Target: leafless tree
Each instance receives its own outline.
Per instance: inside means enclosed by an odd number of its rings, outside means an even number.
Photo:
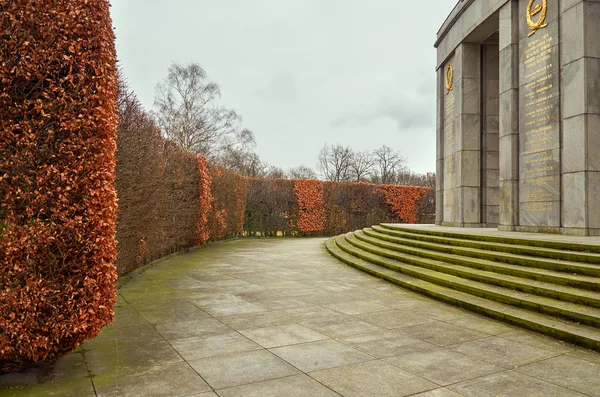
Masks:
[[[318,160],[319,168],[324,179],[337,182],[350,180],[351,170],[350,166],[352,161],[353,153],[352,149],[338,144],[330,146],[325,144],[319,153]]]
[[[288,170],[287,175],[289,179],[317,179],[317,175],[315,171],[311,168],[307,166],[302,165],[297,167],[294,167]]]
[[[406,160],[402,157],[398,151],[385,145],[374,151],[375,170],[375,174],[373,178],[374,182],[384,184],[392,184],[396,183],[396,179],[398,172],[405,168]]]
[[[287,179],[286,176],[285,172],[282,168],[278,167],[270,166],[272,167],[269,167],[264,176],[265,178],[274,179]]]
[[[435,173],[431,172],[426,172],[428,173],[418,174],[413,174],[412,181],[411,179],[411,184],[415,186],[421,186],[426,187],[435,188]]]
[[[395,183],[399,185],[417,186],[420,175],[405,167],[399,170],[396,174]]]
[[[435,172],[428,172],[424,174],[421,174],[420,181],[419,185],[422,186],[433,188],[435,189],[436,185],[436,176]]]
[[[404,185],[419,186],[435,188],[435,173],[429,172],[423,174],[419,174],[414,172],[407,168],[404,168],[397,173],[396,183],[400,185]]]
[[[353,152],[349,167],[352,180],[358,182],[366,181],[368,177],[372,174],[375,162],[372,153],[368,151],[363,151],[361,152]]]
[[[211,158],[217,157],[230,148],[247,145],[255,142],[251,131],[241,128],[241,118],[235,111],[226,109],[217,105],[216,101],[220,96],[220,90],[217,84],[209,80],[205,71],[196,62],[185,66],[174,64],[169,68],[167,78],[158,85],[153,114],[164,136],[186,150]]]
[[[219,157],[215,161],[215,163],[223,167],[234,171],[241,175],[254,178],[264,177],[266,175],[269,165],[261,160],[259,156],[253,151],[245,147],[230,147],[223,151]]]

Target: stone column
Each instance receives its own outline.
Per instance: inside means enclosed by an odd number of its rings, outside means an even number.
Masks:
[[[480,55],[480,43],[461,43],[456,51],[455,57],[458,64],[458,71],[455,75],[456,103],[456,142],[455,155],[456,209],[458,217],[456,220],[457,226],[472,227],[481,227],[481,213],[480,175],[481,167],[480,157],[481,149],[481,99],[480,86],[481,82],[480,69],[481,64]]]
[[[562,190],[563,200],[562,204],[563,234],[600,235],[600,1],[561,1],[561,77],[562,85],[561,118],[563,127],[562,164]]]
[[[483,66],[481,70],[483,74],[482,79],[483,100],[482,113],[483,118],[482,127],[482,176],[481,180],[482,192],[482,222],[485,227],[497,227],[498,223],[499,199],[499,46],[494,43],[484,43],[482,47]]]
[[[499,33],[500,74],[499,78],[500,92],[499,125],[499,183],[500,187],[499,230],[512,231],[519,225],[519,56],[518,33],[518,0],[512,0],[501,7],[499,18],[500,22]]]
[[[560,106],[561,100],[560,87],[559,26],[559,2],[555,0],[544,2],[540,1],[535,7],[527,0],[519,0],[519,139],[520,159],[519,170],[519,231],[559,233],[561,224],[561,143],[562,137],[560,117]],[[530,26],[527,20],[527,13],[530,6],[531,19],[539,26]]]
[[[444,122],[444,111],[445,79],[444,69],[440,67],[437,72],[436,121],[437,130],[436,131],[436,195],[436,225],[442,225],[444,221],[444,209],[443,205],[444,201]]]
[[[443,226],[457,226],[460,221],[460,215],[457,209],[457,191],[455,159],[457,147],[456,142],[456,115],[457,99],[460,100],[457,95],[458,90],[454,80],[460,73],[460,65],[456,62],[456,54],[448,59],[442,66],[440,79],[442,80],[440,106],[441,106],[440,113],[442,127],[439,135],[440,139],[437,143],[439,152],[438,154],[442,160],[439,164],[439,171],[442,176],[441,185],[443,189],[443,194],[441,198]],[[453,69],[452,82],[450,90],[446,87],[448,70],[449,66]]]

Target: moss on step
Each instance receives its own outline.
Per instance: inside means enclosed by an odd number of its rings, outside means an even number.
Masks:
[[[488,300],[411,277],[363,260],[342,250],[340,246],[347,244],[343,237],[339,236],[326,242],[326,247],[331,254],[345,263],[371,274],[411,290],[472,311],[554,337],[600,351],[600,332],[596,329],[577,324],[558,320],[546,315],[531,312]]]
[[[456,246],[502,252],[523,255],[578,262],[600,264],[600,254],[583,252],[578,251],[576,252],[565,250],[506,243],[483,241],[457,237],[440,236],[428,234],[412,233],[401,229],[397,230],[375,225],[368,229],[381,234],[408,239],[452,246]]]
[[[600,266],[592,264],[564,261],[546,258],[537,258],[529,256],[513,254],[501,252],[495,252],[472,248],[451,246],[435,243],[424,242],[396,237],[391,236],[375,232],[371,230],[368,233],[379,240],[392,242],[400,246],[418,248],[430,252],[455,255],[517,265],[551,270],[584,275],[595,277],[600,277]]]
[[[600,253],[600,245],[590,244],[537,239],[530,239],[513,237],[495,236],[484,234],[459,233],[447,231],[431,230],[420,229],[408,227],[396,224],[381,224],[382,227],[393,230],[401,230],[410,233],[459,238],[481,241],[494,242],[510,244],[527,245],[537,247],[542,247],[560,250],[567,250],[583,252]]]

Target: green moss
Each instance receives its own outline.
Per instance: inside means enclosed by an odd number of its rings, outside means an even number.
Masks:
[[[410,257],[369,243],[358,238],[366,233],[356,232],[333,238],[326,242],[326,248],[335,257],[352,266],[405,288],[457,306],[529,329],[600,351],[600,333],[598,329],[579,324],[554,319],[553,316],[573,318],[580,322],[600,326],[600,318],[597,309],[565,303],[546,298],[533,296],[528,301],[527,296],[508,290],[504,293],[497,287],[488,287],[476,281],[465,280],[452,274],[447,274],[400,262],[386,256],[398,255],[398,259]],[[564,299],[565,293],[558,291],[553,296]]]

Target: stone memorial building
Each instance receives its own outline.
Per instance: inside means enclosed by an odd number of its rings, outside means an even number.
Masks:
[[[446,19],[437,36],[437,195],[436,224],[444,226],[473,227],[496,227],[504,231],[545,232],[584,235],[600,235],[600,0],[461,0]]]

